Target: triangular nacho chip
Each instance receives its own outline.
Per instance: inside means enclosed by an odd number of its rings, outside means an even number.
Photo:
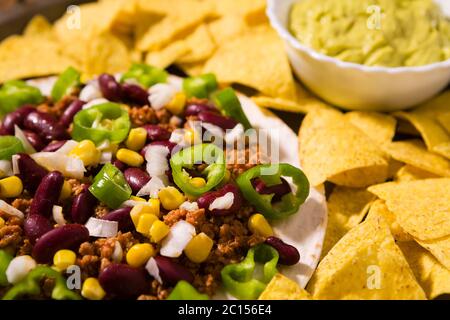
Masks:
[[[381,145],[387,142],[391,142],[395,134],[396,126],[396,122],[395,118],[389,115],[384,114],[376,112],[351,111],[345,114],[345,118],[351,123],[362,131],[373,140],[377,143]]]
[[[312,300],[312,298],[308,292],[302,288],[295,282],[279,273],[274,276],[265,289],[261,294],[257,300]]]

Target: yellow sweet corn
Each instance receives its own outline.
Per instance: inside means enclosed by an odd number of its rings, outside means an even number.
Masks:
[[[159,220],[155,220],[157,221],[154,221],[150,229],[150,236],[152,241],[156,243],[160,242],[164,237],[166,237],[170,230],[169,226],[168,226],[163,222]]]
[[[4,226],[5,224],[5,220],[4,219],[0,217],[0,228]]]
[[[61,270],[65,270],[66,269],[70,266],[75,264],[76,259],[76,255],[74,251],[65,249],[56,252],[53,258],[53,260],[54,266]]]
[[[149,205],[146,206],[149,208],[146,208],[147,212],[155,215],[159,217],[160,215],[160,200],[155,198],[150,198],[148,201]]]
[[[90,277],[85,280],[82,287],[81,294],[83,297],[89,300],[101,300],[105,297],[106,293],[101,286],[97,278]]]
[[[172,210],[176,209],[185,201],[185,197],[184,196],[179,190],[174,187],[169,186],[169,187],[164,188],[159,191],[158,196],[160,200],[163,207],[167,210]]]
[[[134,151],[138,151],[142,149],[145,145],[147,137],[147,132],[144,128],[140,127],[139,128],[135,128],[130,130],[129,134],[125,143],[125,144],[129,150],[130,149]]]
[[[166,109],[170,111],[173,114],[178,115],[182,113],[184,109],[186,102],[186,97],[185,93],[181,92],[178,92],[166,106]]]
[[[138,167],[142,165],[144,161],[144,158],[138,153],[134,151],[129,149],[122,148],[118,150],[116,154],[116,158],[126,164],[133,167]]]
[[[195,143],[196,134],[194,130],[190,129],[187,129],[184,133],[184,134],[183,138],[185,142],[191,145]]]
[[[208,257],[211,250],[213,246],[213,240],[204,233],[200,233],[193,238],[188,244],[184,250],[184,252],[191,261],[195,263],[200,263],[205,261]]]
[[[150,258],[150,257],[154,256],[156,252],[152,245],[151,245],[147,243],[140,243],[132,246],[127,253],[126,258],[127,263],[131,266],[134,267],[139,267],[144,265]]]
[[[158,220],[158,217],[152,214],[146,213],[140,215],[136,229],[136,231],[137,231],[145,236],[149,236],[150,232],[150,229],[153,223]]]
[[[254,214],[249,218],[248,222],[248,226],[249,230],[253,233],[264,237],[268,237],[273,236],[273,232],[272,228],[268,222],[262,214],[256,213],[258,214]]]
[[[160,213],[160,203],[158,199],[151,199],[148,203],[138,204],[134,206],[130,212],[130,215],[133,222],[136,227],[138,223],[139,219],[142,214],[151,214],[156,216],[159,217]],[[143,201],[138,201],[141,202]]]
[[[60,201],[68,199],[71,195],[72,191],[72,187],[70,183],[66,180],[65,180],[62,187],[59,199]]]
[[[101,156],[101,152],[97,149],[94,143],[90,140],[83,140],[73,149],[69,152],[69,156],[77,158],[83,161],[84,166],[97,165],[100,161]]]
[[[23,186],[22,181],[19,177],[15,176],[11,176],[0,180],[0,197],[4,198],[8,198],[17,197],[21,194],[23,190]]]
[[[189,182],[190,182],[191,185],[197,188],[200,188],[205,186],[206,184],[206,180],[200,177],[193,177],[195,178],[191,178]]]
[[[139,202],[145,202],[147,201],[143,198],[135,196],[131,196],[130,199],[131,200]]]

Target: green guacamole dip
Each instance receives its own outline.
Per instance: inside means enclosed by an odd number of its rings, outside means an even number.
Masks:
[[[304,44],[326,55],[345,61],[363,64],[369,66],[383,66],[392,67],[424,65],[450,59],[450,22],[443,14],[438,6],[431,0],[303,0],[293,5],[290,15],[289,27],[294,36]]]

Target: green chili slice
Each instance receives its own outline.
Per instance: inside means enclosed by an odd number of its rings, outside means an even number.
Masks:
[[[22,143],[19,139],[14,136],[0,136],[0,160],[11,160],[12,156],[18,153],[25,152],[25,150]]]
[[[191,77],[183,79],[183,90],[189,98],[194,97],[202,99],[208,98],[211,93],[218,88],[217,80],[214,74],[206,74],[195,77]]]
[[[72,67],[68,67],[64,72],[60,74],[52,89],[51,96],[54,101],[59,101],[65,96],[71,93],[74,88],[80,85],[80,74],[77,70]]]
[[[228,88],[215,92],[212,96],[212,98],[217,107],[221,110],[223,114],[236,120],[242,124],[246,130],[252,128],[250,123],[242,108],[241,104],[235,92],[232,88]]]
[[[168,297],[167,300],[209,300],[209,296],[205,294],[201,294],[189,283],[187,281],[181,280],[176,285]]]
[[[6,274],[6,271],[9,265],[13,258],[13,256],[4,250],[0,250],[0,286],[5,286],[9,285]]]
[[[44,98],[39,89],[29,85],[22,81],[15,80],[11,80],[4,83],[0,90],[0,115],[4,115],[11,112],[15,110],[19,107],[25,104],[38,104],[44,101]]]
[[[134,63],[127,72],[123,74],[121,78],[121,83],[131,79],[136,81],[140,84],[146,88],[148,88],[158,83],[163,83],[167,82],[168,73],[162,69],[141,63]]]

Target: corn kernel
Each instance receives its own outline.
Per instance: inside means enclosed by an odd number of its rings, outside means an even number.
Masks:
[[[248,226],[251,232],[258,235],[265,237],[269,237],[273,235],[273,231],[272,228],[268,222],[262,214],[254,214],[249,218],[248,222]]]
[[[182,113],[184,109],[186,102],[186,95],[182,92],[178,92],[166,106],[166,109],[170,111],[173,114],[178,115]]]
[[[146,202],[142,204],[138,204],[134,206],[130,212],[130,215],[133,222],[136,227],[142,214],[151,214],[156,216],[159,217],[160,213],[160,203],[158,199],[152,199],[155,201],[149,201],[149,203]]]
[[[129,166],[138,167],[142,165],[144,161],[144,158],[138,153],[134,151],[128,149],[122,148],[117,151],[116,158]]]
[[[97,149],[94,143],[90,140],[83,140],[73,149],[70,151],[69,156],[77,158],[83,161],[84,166],[97,165],[100,161],[101,156],[101,152]]]
[[[139,267],[145,264],[151,257],[155,255],[155,250],[152,245],[151,245],[147,243],[139,243],[141,244],[136,244],[131,247],[127,253],[126,258],[127,263],[131,266],[134,267]]]
[[[68,199],[71,195],[72,191],[72,187],[70,183],[66,180],[65,180],[62,187],[59,199],[60,201]]]
[[[70,266],[75,264],[76,258],[76,253],[71,250],[64,249],[56,252],[53,258],[53,262],[56,267],[61,270],[65,270],[66,269]]]
[[[5,224],[5,220],[4,219],[0,217],[0,228],[4,226]]]
[[[183,138],[185,142],[191,145],[195,143],[196,138],[196,134],[193,129],[189,129],[185,131]]]
[[[85,280],[82,287],[81,294],[84,298],[91,300],[101,300],[105,297],[106,293],[101,286],[97,278],[90,277]]]
[[[184,252],[191,261],[195,263],[200,263],[205,261],[208,257],[211,250],[213,246],[213,240],[204,233],[203,232],[193,237],[184,250]]]
[[[169,226],[168,226],[163,222],[159,220],[156,220],[152,225],[150,229],[150,236],[152,241],[156,243],[160,242],[164,237],[166,237],[170,230]]]
[[[138,232],[146,236],[149,236],[150,230],[151,227],[154,222],[158,220],[158,217],[152,214],[145,213],[140,215],[136,229]]]
[[[19,177],[15,176],[11,176],[0,180],[0,197],[7,198],[17,197],[21,194],[23,190],[23,186],[22,181]]]
[[[131,196],[130,199],[130,200],[138,202],[145,202],[147,201],[143,198],[135,196]]]
[[[179,190],[174,187],[167,187],[162,189],[161,189],[158,194],[160,200],[163,207],[167,210],[172,210],[176,209],[185,201],[185,197],[184,196]]]
[[[148,208],[146,208],[147,212],[155,215],[159,217],[160,215],[160,200],[155,198],[151,198],[148,200],[149,206],[148,204]]]
[[[147,132],[144,128],[140,127],[139,128],[135,128],[130,130],[129,134],[125,143],[128,149],[135,151],[141,150],[145,145],[147,137]]]
[[[191,178],[189,182],[190,182],[191,185],[197,188],[200,188],[205,186],[206,184],[206,180],[200,177],[193,177],[195,178]]]

